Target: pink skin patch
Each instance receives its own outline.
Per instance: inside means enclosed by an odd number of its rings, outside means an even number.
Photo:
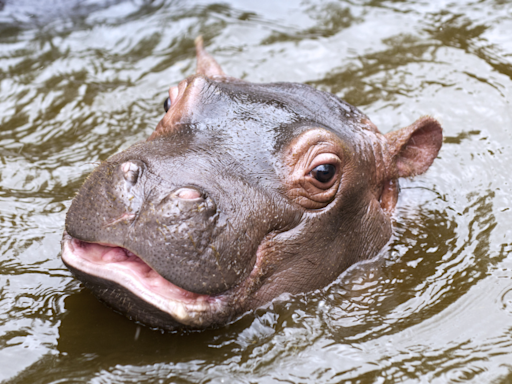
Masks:
[[[133,220],[136,216],[135,214],[131,213],[125,213],[118,218],[113,220],[114,221],[109,222],[103,226],[109,226],[114,225],[120,222],[124,221],[129,222]]]
[[[130,171],[136,171],[138,168],[134,163],[130,162],[126,162],[121,165],[121,169],[123,173],[127,173]]]
[[[188,188],[181,188],[175,192],[174,195],[179,198],[187,200],[195,200],[201,198],[201,193],[198,191],[194,189]]]
[[[201,325],[203,314],[215,312],[222,307],[222,296],[213,296],[197,294],[183,289],[173,284],[161,276],[140,258],[127,249],[107,244],[88,243],[75,239],[67,239],[64,244],[62,256],[65,262],[81,271],[119,284],[152,305],[169,314],[182,323],[192,325]]]
[[[169,96],[171,101],[171,105],[175,104],[178,98],[179,92],[178,86],[174,86],[169,89]]]

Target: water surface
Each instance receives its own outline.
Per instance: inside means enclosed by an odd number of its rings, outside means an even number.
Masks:
[[[143,382],[210,383],[381,383],[512,382],[512,229],[510,180],[512,157],[512,4],[505,1],[272,1],[129,1],[115,0],[53,1],[6,0],[0,12],[0,380],[13,383],[139,383]],[[254,82],[301,81],[334,93],[362,109],[384,133],[408,125],[421,116],[430,114],[441,121],[446,139],[438,159],[425,175],[401,182],[402,192],[396,212],[394,237],[376,260],[356,265],[326,289],[301,295],[248,314],[223,329],[185,334],[164,334],[141,327],[103,306],[74,280],[60,260],[60,242],[66,210],[81,183],[98,162],[148,136],[162,116],[167,89],[195,70],[193,39],[200,34],[227,74]]]

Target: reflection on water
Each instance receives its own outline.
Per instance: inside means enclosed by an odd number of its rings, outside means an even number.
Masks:
[[[335,383],[347,380],[358,383],[411,382],[508,382],[512,381],[512,287],[510,166],[512,113],[512,45],[509,36],[512,25],[512,6],[505,1],[462,1],[455,3],[403,1],[222,1],[62,1],[0,0],[0,250],[0,380],[23,383],[82,382],[258,382]],[[440,119],[445,129],[445,142],[440,156],[426,175],[402,182],[402,192],[395,218],[394,237],[378,258],[353,267],[326,289],[275,302],[270,308],[256,310],[223,329],[167,335],[138,325],[104,307],[77,283],[60,262],[59,251],[65,211],[81,183],[98,162],[148,136],[160,118],[167,89],[195,70],[193,40],[200,33],[227,73],[251,81],[301,81],[333,93],[362,108],[384,132],[408,124],[426,113]]]

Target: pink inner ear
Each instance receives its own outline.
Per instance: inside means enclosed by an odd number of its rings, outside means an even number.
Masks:
[[[442,128],[435,118],[425,117],[420,119],[410,126],[399,131],[391,133],[388,137],[389,140],[394,142],[391,146],[398,152],[394,156],[398,172],[398,177],[409,177],[424,173],[430,166],[436,157],[442,145]]]

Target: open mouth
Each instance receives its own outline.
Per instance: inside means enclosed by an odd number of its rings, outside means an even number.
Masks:
[[[63,241],[62,258],[65,263],[74,268],[90,275],[117,283],[132,293],[153,306],[170,315],[180,323],[185,325],[196,326],[203,325],[205,315],[221,311],[223,304],[222,295],[212,296],[190,292],[178,287],[162,277],[139,257],[125,248],[106,244],[90,243],[73,238],[65,234]]]

